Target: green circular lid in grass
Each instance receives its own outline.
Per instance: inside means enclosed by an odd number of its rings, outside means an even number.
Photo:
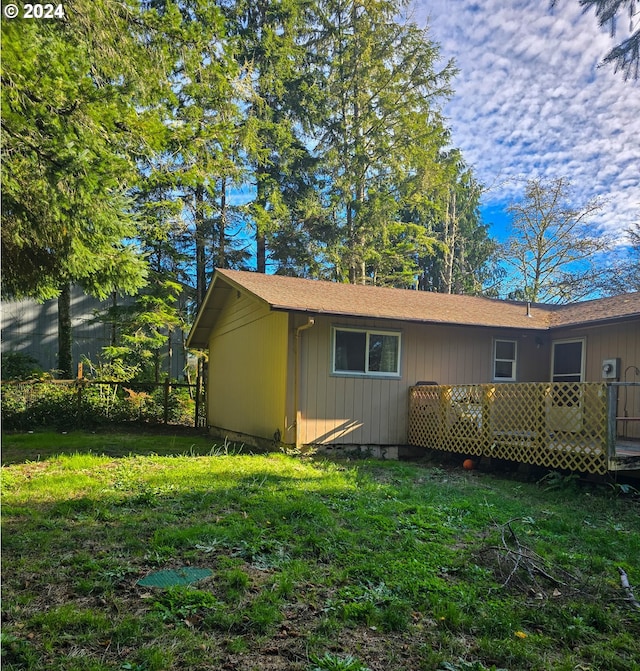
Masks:
[[[192,567],[184,567],[173,570],[164,570],[152,573],[139,580],[137,584],[146,587],[169,587],[190,584],[198,581],[210,576],[213,572],[209,569]]]

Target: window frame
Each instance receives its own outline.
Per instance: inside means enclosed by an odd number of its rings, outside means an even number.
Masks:
[[[553,382],[573,384],[584,382],[586,374],[586,336],[552,340],[551,347],[551,358],[550,381]],[[577,377],[578,376],[575,372],[571,373],[555,373],[556,353],[556,346],[560,345],[577,344],[578,342],[581,346],[579,380],[568,380],[560,379],[556,380],[555,378]]]
[[[492,375],[492,380],[495,382],[513,382],[517,381],[518,355],[518,339],[497,337],[493,339]],[[508,343],[513,344],[514,350],[513,355],[513,359],[498,358],[497,353],[498,343]],[[496,376],[496,364],[499,362],[511,362],[511,377]]]
[[[402,378],[402,331],[391,329],[381,329],[373,327],[364,327],[333,325],[331,329],[331,339],[330,343],[331,363],[330,371],[332,375],[343,377],[397,379]],[[339,331],[365,334],[365,362],[364,371],[336,369],[336,335]],[[384,336],[391,336],[397,338],[397,347],[396,370],[392,372],[374,371],[369,370],[370,337],[373,335]]]

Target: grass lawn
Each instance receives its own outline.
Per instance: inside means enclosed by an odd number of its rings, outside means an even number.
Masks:
[[[63,454],[92,454],[119,457],[131,455],[207,455],[220,449],[203,431],[181,426],[168,427],[160,425],[154,428],[140,427],[132,423],[124,429],[112,431],[103,430],[99,432],[54,432],[7,433],[2,435],[2,464],[6,465],[28,461],[39,461]]]
[[[85,671],[246,670],[339,671],[480,671],[493,668],[518,670],[615,671],[640,669],[640,615],[621,586],[620,567],[640,597],[640,501],[624,495],[623,488],[576,483],[575,479],[556,477],[536,485],[491,474],[424,464],[369,460],[335,461],[270,454],[236,454],[200,436],[57,434],[5,435],[2,476],[3,669]],[[207,569],[197,584],[155,588],[138,582],[160,570]]]

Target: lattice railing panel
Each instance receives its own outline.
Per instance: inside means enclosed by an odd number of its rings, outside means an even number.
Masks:
[[[505,383],[472,385],[423,385],[410,388],[408,444],[464,454],[489,456],[553,468],[598,473],[607,473],[607,396],[605,383]]]

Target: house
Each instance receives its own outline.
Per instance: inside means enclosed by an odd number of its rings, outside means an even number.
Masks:
[[[301,446],[396,446],[408,443],[409,393],[416,384],[467,385],[532,382],[571,383],[613,381],[640,381],[640,292],[562,306],[524,303],[477,297],[344,284],[218,269],[187,340],[188,347],[208,349],[208,423],[213,433],[254,444],[265,441]],[[624,399],[626,413],[640,418],[640,395],[634,386]],[[628,422],[624,429],[640,439],[640,422]]]
[[[58,301],[54,299],[39,303],[30,298],[17,301],[1,301],[2,354],[19,353],[33,357],[44,372],[58,369]],[[96,319],[96,312],[102,312],[114,305],[114,299],[100,300],[85,293],[80,287],[72,286],[71,295],[72,339],[72,359],[75,367],[85,359],[96,363],[102,354],[102,348],[111,344],[113,339],[112,326]],[[169,334],[170,341],[161,362],[163,374],[167,374],[173,379],[180,379],[184,373],[185,364],[184,333],[178,329]],[[118,305],[129,305],[133,299],[127,296],[117,296]]]

